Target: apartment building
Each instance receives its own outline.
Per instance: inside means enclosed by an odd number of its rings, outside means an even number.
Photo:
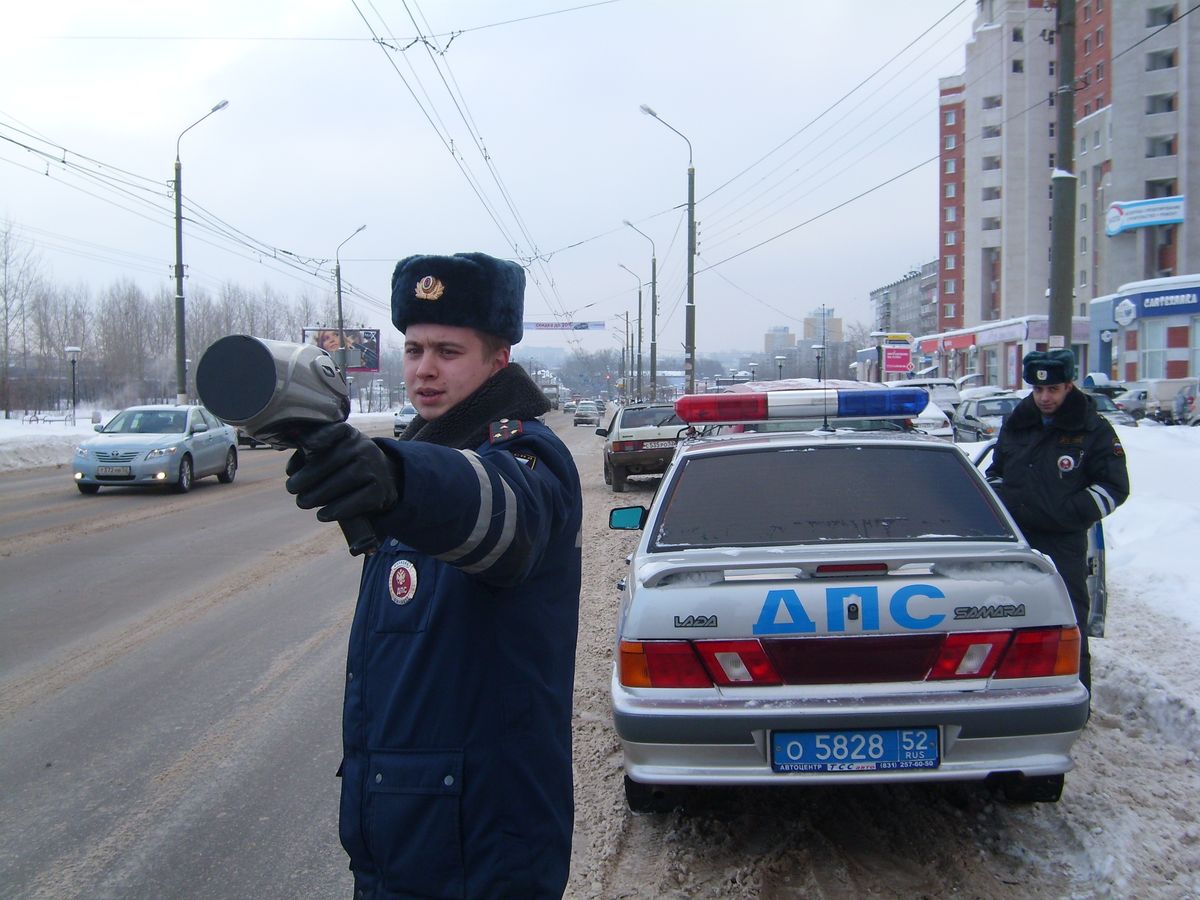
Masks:
[[[1076,171],[1078,175],[1076,298],[1091,317],[1090,347],[1098,369],[1121,379],[1195,376],[1200,372],[1200,223],[1186,215],[1188,199],[1200,190],[1200,48],[1200,22],[1188,14],[1188,4],[1163,0],[1089,0],[1077,3]]]

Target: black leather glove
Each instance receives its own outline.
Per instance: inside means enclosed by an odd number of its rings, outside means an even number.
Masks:
[[[303,449],[296,451],[288,462],[286,489],[296,496],[297,506],[304,509],[319,507],[316,518],[326,522],[376,514],[389,510],[397,503],[400,489],[400,471],[375,443],[349,424],[341,422],[318,426],[306,435]]]

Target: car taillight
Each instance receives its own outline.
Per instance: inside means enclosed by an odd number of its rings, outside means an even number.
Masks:
[[[694,645],[710,674],[714,683],[719,686],[765,686],[778,685],[783,682],[758,640],[719,641],[697,641]]]
[[[1077,674],[1079,670],[1080,634],[1076,626],[1069,627],[1021,630],[1014,633],[1013,641],[999,666],[995,678],[1022,678]]]
[[[937,659],[929,672],[928,680],[944,680],[962,678],[977,678],[990,677],[995,670],[997,663],[1012,637],[1012,632],[956,632],[947,635]]]
[[[631,452],[641,449],[641,441],[613,441],[612,446],[613,452]]]
[[[691,645],[685,641],[656,641],[640,642],[622,641],[620,645],[620,683],[629,687],[684,688],[711,687],[712,681]]]

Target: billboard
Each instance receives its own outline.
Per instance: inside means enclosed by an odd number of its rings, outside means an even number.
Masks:
[[[523,325],[524,329],[532,331],[584,331],[589,330],[602,331],[606,329],[605,322],[601,321],[538,322],[534,321],[524,321]]]
[[[346,360],[345,372],[380,372],[380,329],[347,328],[342,331],[345,338]],[[339,333],[338,328],[320,327],[303,328],[302,342],[320,347],[335,357],[339,344]]]

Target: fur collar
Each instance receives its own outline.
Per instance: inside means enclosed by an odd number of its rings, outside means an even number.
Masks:
[[[400,437],[401,441],[411,440],[428,442],[459,449],[469,449],[479,446],[487,440],[489,424],[504,418],[522,420],[535,419],[550,409],[550,403],[530,377],[519,365],[511,363],[490,378],[471,395],[433,421],[426,421],[418,415]]]

